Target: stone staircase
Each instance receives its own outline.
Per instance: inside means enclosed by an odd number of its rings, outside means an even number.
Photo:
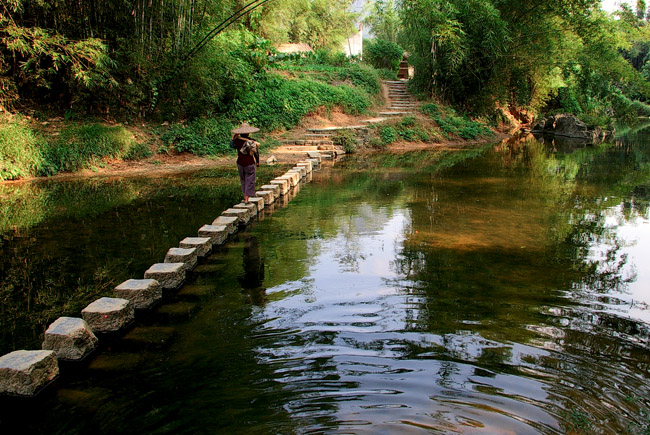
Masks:
[[[418,104],[416,100],[408,93],[407,86],[408,81],[404,80],[399,80],[395,81],[383,81],[388,88],[389,104],[386,110],[378,114],[381,117],[406,116],[415,114]]]
[[[307,129],[306,133],[298,139],[291,139],[282,141],[282,145],[274,150],[273,154],[283,160],[308,155],[309,157],[334,158],[345,153],[342,147],[334,143],[333,138],[340,132],[344,130],[350,130],[359,143],[364,143],[369,139],[371,132],[369,126],[383,122],[391,118],[404,116],[415,115],[418,103],[407,91],[407,80],[398,80],[394,81],[383,81],[383,85],[387,88],[388,102],[383,111],[379,112],[378,117],[362,120],[360,125],[339,126]]]

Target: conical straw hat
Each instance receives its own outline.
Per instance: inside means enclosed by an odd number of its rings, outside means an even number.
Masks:
[[[261,129],[252,126],[245,122],[241,124],[241,126],[231,131],[232,134],[239,134],[254,133],[259,131]]]

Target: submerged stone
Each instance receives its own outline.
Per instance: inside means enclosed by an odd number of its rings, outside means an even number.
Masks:
[[[203,257],[207,256],[210,252],[212,248],[212,243],[210,237],[188,237],[179,242],[179,247],[184,248],[196,248],[198,257]]]
[[[185,270],[190,271],[197,265],[198,261],[198,253],[196,248],[170,248],[167,253],[164,260],[165,263],[181,263],[185,264]]]
[[[115,287],[115,293],[117,297],[129,300],[133,304],[135,309],[148,309],[161,299],[162,299],[162,288],[159,282],[154,279],[130,279]]]
[[[27,351],[29,350],[18,350],[0,357],[0,394],[5,394],[25,396],[33,396],[42,388],[48,384],[58,376],[59,372],[57,357],[55,352],[51,350]]]
[[[118,331],[129,325],[134,319],[134,307],[128,299],[103,297],[93,302],[82,310],[82,317],[88,324],[93,332],[105,333]]]
[[[87,322],[80,318],[66,317],[60,317],[49,326],[45,333],[42,345],[42,350],[51,350],[55,352],[58,359],[69,360],[81,360],[91,353],[97,346],[98,341]]]
[[[153,279],[157,280],[163,289],[168,289],[172,290],[177,288],[184,282],[186,275],[185,263],[158,263],[151,266],[145,273],[144,277],[147,279]]]
[[[205,225],[198,230],[199,235],[210,239],[212,245],[219,245],[223,244],[226,240],[229,234],[227,227],[222,225]]]

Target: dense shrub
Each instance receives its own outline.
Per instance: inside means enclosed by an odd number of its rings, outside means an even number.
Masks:
[[[395,43],[381,39],[377,38],[374,39],[364,40],[364,60],[368,62],[377,69],[386,69],[392,71],[397,71],[404,52],[404,49],[399,45]]]
[[[32,131],[28,126],[23,124],[18,120],[14,120],[2,119],[3,123],[0,123],[0,180],[12,180],[35,174],[39,170],[43,163],[42,149],[45,143],[44,139]]]
[[[390,126],[386,126],[382,128],[381,128],[379,133],[381,140],[384,145],[388,145],[398,140],[398,135],[396,129]]]
[[[83,125],[74,123],[67,126],[61,130],[60,135],[57,141],[49,144],[45,147],[45,162],[39,173],[49,175],[62,171],[73,171],[98,165],[105,158],[123,158],[136,143],[131,133],[125,128],[121,126],[108,126],[96,123]]]
[[[332,139],[333,143],[342,147],[346,153],[354,153],[358,146],[358,142],[352,130],[344,129],[345,130],[340,130],[334,135]]]
[[[161,137],[165,148],[169,149],[172,148],[179,152],[189,152],[199,155],[214,155],[223,154],[229,152],[229,145],[231,137],[231,130],[235,127],[230,121],[224,118],[208,118],[195,120],[186,125],[175,124],[163,133]]]
[[[450,134],[458,136],[466,140],[470,140],[475,139],[481,136],[487,136],[492,135],[492,131],[485,125],[479,122],[470,120],[464,116],[460,116],[451,108],[443,108],[434,103],[429,103],[421,106],[420,110],[425,114],[435,121],[443,132],[448,135]]]

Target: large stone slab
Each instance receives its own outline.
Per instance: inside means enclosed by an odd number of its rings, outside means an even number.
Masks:
[[[314,158],[310,158],[310,159],[305,160],[308,161],[312,163],[312,168],[315,169],[315,168],[320,166],[321,159],[319,157],[318,159]]]
[[[302,162],[299,162],[295,165],[299,167],[304,167],[308,173],[313,171],[313,165],[311,161],[306,161]]]
[[[225,226],[227,230],[229,235],[236,233],[238,229],[238,218],[236,217],[222,216],[218,216],[212,223],[212,225],[217,226]]]
[[[164,263],[181,263],[185,264],[185,270],[190,271],[197,265],[198,261],[198,251],[194,248],[170,248],[165,256]]]
[[[249,199],[249,203],[255,204],[257,207],[257,213],[261,212],[265,207],[266,203],[264,199],[264,198],[256,196],[257,197],[250,197]]]
[[[256,217],[258,213],[258,205],[251,202],[248,203],[240,203],[233,206],[233,208],[244,209],[248,210],[250,213],[251,217]]]
[[[248,224],[251,218],[251,211],[243,208],[229,208],[222,213],[222,216],[237,217],[239,225],[244,225]]]
[[[280,191],[280,195],[286,195],[290,188],[290,182],[288,179],[284,178],[277,178],[270,181],[270,184],[279,186]]]
[[[44,339],[42,346],[42,350],[51,350],[55,352],[58,359],[67,360],[81,360],[90,354],[97,346],[98,340],[86,321],[80,318],[66,317],[60,317],[48,327],[44,335]]]
[[[212,248],[212,242],[210,237],[187,237],[180,242],[179,245],[180,248],[196,248],[198,257],[203,257],[207,256],[210,252]]]
[[[269,191],[273,192],[273,195],[274,199],[278,199],[280,197],[281,193],[281,188],[279,185],[275,184],[267,184],[269,185],[264,185],[259,188],[263,191]]]
[[[268,190],[262,190],[256,192],[256,197],[260,197],[264,200],[265,208],[269,205],[274,203],[275,199],[274,193],[272,191]]]
[[[290,188],[294,187],[298,184],[300,179],[300,175],[294,172],[288,172],[283,175],[277,178],[282,179],[288,179],[290,183]]]
[[[289,172],[297,172],[300,174],[300,178],[304,178],[307,174],[307,169],[303,166],[295,166],[297,167],[293,167]]]
[[[18,350],[0,357],[0,394],[5,394],[25,396],[33,396],[42,388],[48,384],[58,376],[59,372],[57,357],[55,352],[51,350],[30,351],[26,350]]]
[[[205,225],[199,229],[199,235],[204,237],[209,238],[213,246],[224,244],[229,234],[228,228],[224,225]],[[236,222],[236,219],[232,222]]]
[[[144,277],[146,279],[153,279],[157,280],[163,289],[175,289],[181,286],[186,276],[186,271],[184,263],[158,263],[153,265],[145,272]]]
[[[120,298],[113,298],[103,297],[93,302],[82,310],[82,317],[88,324],[94,333],[105,333],[118,331],[129,325],[134,319],[134,306],[129,300]]]
[[[150,308],[162,298],[162,288],[159,282],[154,279],[129,279],[116,287],[115,290],[116,297],[129,300],[133,305],[135,309],[146,309]]]
[[[310,159],[314,159],[318,161],[320,164],[320,162],[322,158],[321,153],[317,151],[310,151],[306,153]]]

